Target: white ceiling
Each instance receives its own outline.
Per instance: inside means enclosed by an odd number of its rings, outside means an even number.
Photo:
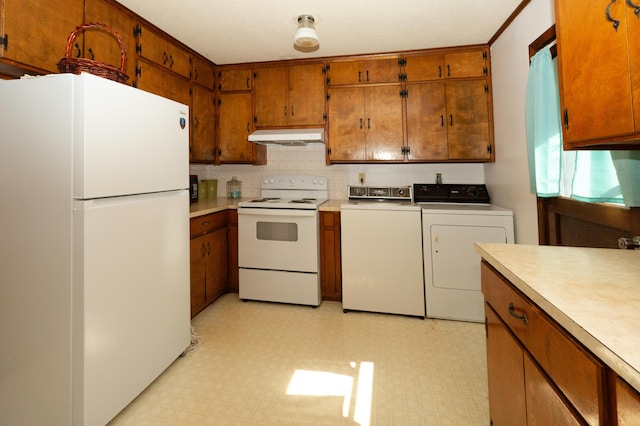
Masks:
[[[523,0],[271,0],[117,0],[122,4],[218,65],[226,64],[387,52],[487,43]],[[312,52],[301,52],[294,49],[292,38],[297,25],[297,17],[303,13],[314,16],[320,43],[319,49]]]

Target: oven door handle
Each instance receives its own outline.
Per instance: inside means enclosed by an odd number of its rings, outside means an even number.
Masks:
[[[238,208],[238,215],[257,216],[267,216],[290,217],[312,217],[316,216],[317,210],[313,209],[291,209],[269,208]]]

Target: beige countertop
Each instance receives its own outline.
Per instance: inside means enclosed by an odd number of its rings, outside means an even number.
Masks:
[[[229,209],[236,209],[239,202],[251,199],[256,197],[251,197],[247,198],[218,198],[209,200],[205,200],[190,204],[190,218],[196,217]],[[340,205],[348,201],[346,200],[330,199],[319,207],[319,211],[340,211]]]
[[[640,250],[626,250],[507,244],[476,243],[476,250],[483,258],[574,336],[593,353],[636,389],[640,392]]]

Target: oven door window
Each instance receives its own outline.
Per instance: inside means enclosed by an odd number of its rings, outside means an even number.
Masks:
[[[256,236],[258,240],[294,242],[298,241],[298,225],[295,223],[285,223],[265,221],[258,221],[256,224]]]

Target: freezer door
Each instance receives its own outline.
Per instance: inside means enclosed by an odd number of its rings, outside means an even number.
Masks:
[[[133,196],[75,202],[74,221],[73,348],[73,424],[95,425],[105,424],[141,392],[186,349],[190,342],[190,300],[188,190],[180,190],[161,194]]]
[[[188,188],[189,111],[187,106],[132,87],[88,74],[74,76],[74,199],[86,199]]]

